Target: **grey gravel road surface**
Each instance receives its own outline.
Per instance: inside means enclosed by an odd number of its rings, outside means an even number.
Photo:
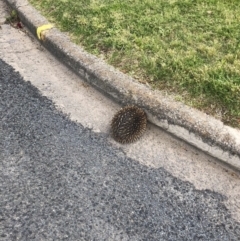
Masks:
[[[17,240],[141,240],[215,240],[219,241],[240,240],[240,226],[231,216],[223,202],[225,197],[215,192],[207,190],[196,190],[194,186],[173,176],[163,168],[152,168],[141,164],[135,160],[130,158],[120,149],[112,145],[104,134],[96,133],[71,120],[64,114],[55,108],[53,102],[45,97],[30,83],[25,81],[11,66],[0,60],[0,208],[0,241]]]

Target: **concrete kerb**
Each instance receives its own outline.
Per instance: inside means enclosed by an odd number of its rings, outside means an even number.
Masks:
[[[70,41],[69,37],[55,28],[49,30],[45,33],[45,37],[41,44],[66,65],[93,86],[103,93],[122,105],[131,104],[137,105],[145,110],[148,116],[148,120],[154,124],[183,140],[220,160],[224,163],[240,171],[240,131],[225,125],[220,121],[199,111],[184,105],[166,96],[159,91],[154,91],[144,85],[137,82],[132,78],[115,69],[100,59],[86,52],[81,48]],[[49,22],[42,16],[29,4],[27,0],[4,0],[12,9],[16,9],[20,18],[23,23],[32,33],[36,37],[36,28]]]

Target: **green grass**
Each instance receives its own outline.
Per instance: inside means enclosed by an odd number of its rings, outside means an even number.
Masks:
[[[72,39],[93,54],[103,57],[109,63],[142,82],[147,82],[154,88],[163,89],[175,95],[177,99],[213,115],[234,126],[240,127],[240,0],[234,0],[112,0],[29,0],[38,9],[52,22],[63,31],[69,32]]]

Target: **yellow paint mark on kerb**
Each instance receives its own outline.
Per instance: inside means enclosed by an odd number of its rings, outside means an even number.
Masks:
[[[37,36],[39,40],[44,40],[44,38],[42,32],[46,30],[48,30],[54,27],[53,26],[52,24],[46,24],[44,25],[43,25],[37,28]]]

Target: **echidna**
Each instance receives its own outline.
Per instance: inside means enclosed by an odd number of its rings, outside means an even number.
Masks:
[[[130,143],[136,141],[143,133],[146,129],[147,119],[146,113],[141,109],[139,107],[133,106],[126,106],[116,113],[112,120],[111,125],[111,132],[114,139],[119,142],[124,144],[125,143]]]

